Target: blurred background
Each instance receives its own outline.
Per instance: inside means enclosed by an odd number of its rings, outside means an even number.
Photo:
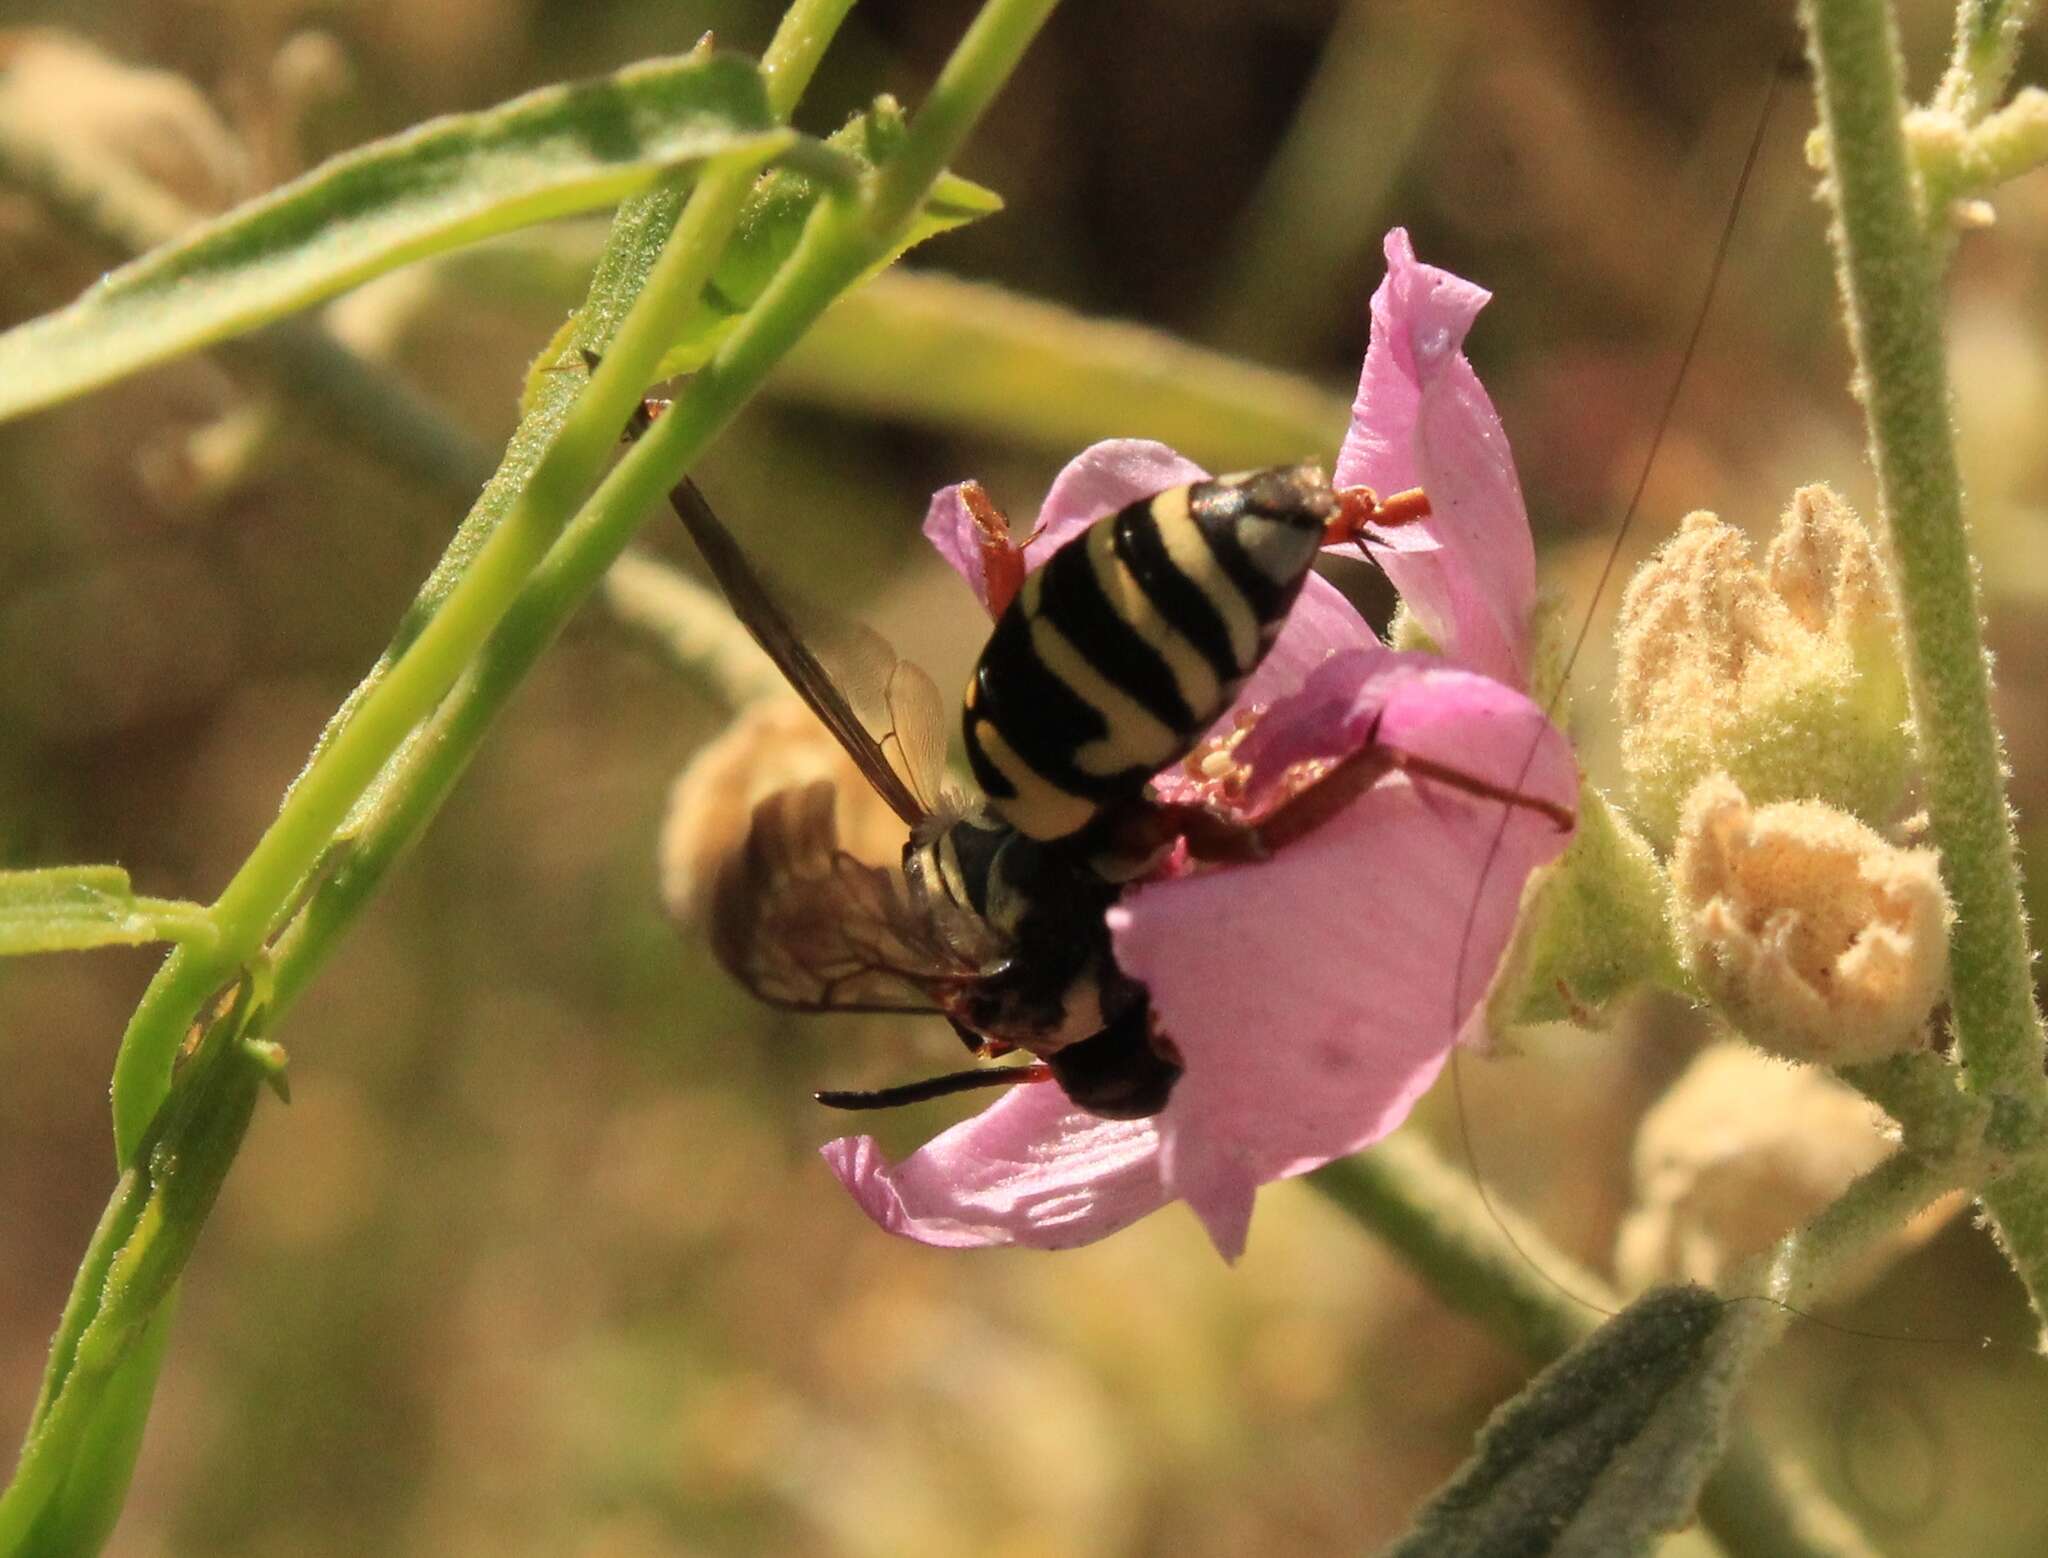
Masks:
[[[594,604],[523,689],[441,819],[286,1023],[294,1103],[265,1101],[194,1263],[117,1553],[127,1554],[1219,1554],[1353,1552],[1394,1535],[1524,1369],[1304,1186],[1268,1190],[1242,1264],[1226,1270],[1179,1208],[1068,1255],[934,1252],[879,1235],[833,1186],[814,1149],[844,1128],[808,1092],[916,1075],[959,1055],[941,1024],[778,1020],[752,1007],[660,914],[652,855],[668,782],[726,712]],[[1286,372],[1304,438],[1248,452],[1244,427],[1123,401],[1081,434],[1010,436],[875,405],[823,362],[800,363],[732,430],[701,474],[729,521],[791,581],[832,586],[952,687],[985,629],[915,532],[934,487],[973,473],[1019,517],[1086,437],[1168,435],[1205,464],[1329,456],[1342,430],[1386,226],[1407,225],[1421,254],[1496,292],[1470,346],[1512,438],[1550,583],[1593,634],[1574,679],[1590,768],[1609,774],[1604,636],[1625,570],[1697,506],[1760,529],[1807,479],[1870,498],[1804,147],[1813,109],[1803,82],[1785,84],[1706,331],[1612,588],[1593,592],[1677,362],[1767,80],[1792,40],[1784,3],[1652,8],[1607,0],[1091,0],[1057,16],[959,165],[1009,201],[1005,213],[919,250],[911,263],[1149,326]],[[118,861],[147,893],[211,899],[256,838],[327,717],[376,656],[470,497],[340,441],[241,357],[179,363],[0,429],[0,865]],[[778,11],[762,1],[4,0],[0,25],[45,28],[189,82],[133,99],[138,157],[192,206],[221,207],[361,140],[694,41],[759,50]],[[1755,1409],[1889,1553],[2037,1553],[2048,1541],[2036,1446],[2047,1399],[2022,1298],[1984,1234],[1958,1218],[1830,1319],[1882,1337],[1797,1326]],[[0,964],[0,1425],[24,1423],[71,1273],[113,1181],[105,1083],[118,1032],[157,958],[145,950]],[[2010,189],[1954,267],[1953,366],[2022,814],[2034,844],[2048,776],[2048,449],[2041,359],[2048,194],[2039,178]],[[1463,1061],[1468,1134],[1440,1088],[1411,1126],[1602,1272],[1628,1208],[1634,1126],[1702,1039],[1686,1012],[1653,1005],[1603,1035],[1541,1034],[1515,1059]],[[389,278],[329,311],[335,332],[400,374],[488,459],[511,428],[524,369],[580,295],[602,223],[535,232]],[[971,6],[862,0],[799,116],[822,133],[880,90],[915,105]],[[0,190],[0,323],[60,306],[120,257]],[[1945,8],[1904,6],[1919,92],[1946,56]],[[882,1122],[900,1151],[962,1112],[940,1103]],[[686,550],[652,521],[649,547],[680,562]]]

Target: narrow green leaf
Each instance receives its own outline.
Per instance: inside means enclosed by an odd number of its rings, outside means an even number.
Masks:
[[[263,324],[417,258],[558,215],[613,205],[670,170],[722,156],[768,161],[796,139],[772,120],[758,70],[742,57],[691,57],[647,62],[604,78],[543,89],[483,112],[450,116],[355,150],[111,273],[68,307],[0,335],[0,419],[48,405],[158,361]]]
[[[108,945],[174,941],[211,945],[214,931],[204,906],[187,902],[135,896],[125,871],[115,866],[78,866],[26,871],[0,871],[0,955],[84,949]]]
[[[1218,471],[1304,459],[1333,459],[1347,423],[1349,400],[1311,381],[1196,346],[1143,326],[1092,318],[1003,289],[929,273],[896,271],[843,299],[792,352],[772,383],[776,393],[816,401],[865,416],[888,416],[979,433],[1065,455],[1098,438],[1121,436],[1158,438]]]
[[[1619,1558],[1649,1551],[1658,1537],[1689,1522],[1702,1483],[1716,1461],[1742,1358],[1737,1307],[1700,1286],[1657,1289],[1633,1303],[1541,1375],[1487,1424],[1475,1455],[1420,1514],[1412,1531],[1382,1554],[1386,1558]]]

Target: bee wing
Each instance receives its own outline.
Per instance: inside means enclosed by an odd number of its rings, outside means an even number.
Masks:
[[[834,786],[823,780],[778,791],[757,806],[745,844],[728,858],[715,885],[712,903],[712,944],[722,964],[757,997],[771,1004],[804,1011],[943,1011],[963,987],[986,974],[993,948],[972,946],[914,901],[900,871],[861,862],[839,846]]]
[[[809,633],[824,653],[812,649],[773,597],[734,538],[717,519],[695,485],[687,479],[672,491],[671,500],[736,614],[794,688],[840,742],[872,786],[906,824],[914,826],[937,810],[944,756],[944,704],[930,677],[902,660],[880,635],[858,624],[832,621]]]

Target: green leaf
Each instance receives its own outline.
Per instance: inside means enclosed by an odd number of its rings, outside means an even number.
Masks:
[[[749,198],[732,241],[682,336],[663,359],[661,378],[692,371],[706,362],[743,312],[754,303],[794,248],[803,228],[824,191],[814,177],[789,166],[766,174]],[[1001,210],[1003,202],[993,191],[955,175],[942,173],[903,239],[867,275],[877,275],[910,249],[932,237]],[[865,169],[884,163],[904,132],[901,113],[893,99],[882,97],[828,138],[826,145]]]
[[[1699,1286],[1656,1289],[1636,1301],[1542,1374],[1488,1422],[1474,1456],[1420,1514],[1411,1533],[1383,1552],[1382,1558],[1617,1558],[1648,1551],[1658,1537],[1690,1521],[1701,1484],[1714,1465],[1743,1359],[1736,1306]]]
[[[897,271],[840,301],[791,353],[771,385],[779,395],[810,399],[860,415],[893,417],[984,434],[1064,455],[1106,436],[1148,437],[1167,442],[1212,469],[1226,470],[1306,459],[1333,460],[1348,421],[1349,399],[1299,377],[1255,365],[1140,326],[1091,318],[1005,289],[924,272]]]
[[[48,405],[166,358],[253,328],[417,258],[551,217],[617,204],[672,169],[724,157],[769,161],[797,139],[773,122],[758,71],[734,55],[649,61],[605,78],[543,89],[481,113],[449,116],[350,152],[111,273],[68,307],[0,335],[0,419]]]
[[[0,871],[0,955],[86,949],[100,946],[175,941],[210,945],[215,935],[205,907],[184,901],[146,898],[135,895],[124,870],[113,866],[77,866],[28,871]]]

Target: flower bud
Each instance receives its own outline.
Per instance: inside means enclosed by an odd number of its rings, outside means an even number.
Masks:
[[[1726,771],[1760,804],[1806,797],[1827,801],[1871,822],[1885,822],[1904,793],[1913,751],[1906,687],[1889,582],[1874,545],[1852,511],[1826,487],[1810,486],[1796,492],[1762,569],[1755,564],[1743,533],[1704,512],[1688,516],[1677,535],[1632,579],[1620,613],[1617,692],[1632,813],[1654,842],[1668,845],[1687,794],[1708,773]]]
[[[1701,782],[1686,804],[1672,866],[1674,932],[1694,979],[1747,1038],[1781,1056],[1835,1066],[1876,1059],[1924,1044],[1926,1017],[1946,988],[1949,908],[1934,850],[1893,846],[1859,821],[1818,801],[1783,802],[1753,809],[1739,786],[1724,774]]]
[[[1840,1080],[1811,1067],[1788,1066],[1743,1044],[1727,1040],[1702,1051],[1645,1116],[1637,1133],[1633,1155],[1634,1204],[1618,1232],[1615,1265],[1623,1287],[1631,1292],[1670,1279],[1715,1284],[1743,1259],[1754,1256],[1834,1200],[1853,1180],[1896,1150],[1886,1123],[1876,1108]],[[1964,1203],[1952,1196],[1886,1236],[1849,1284],[1932,1235]]]
[[[696,753],[672,785],[657,851],[662,899],[672,918],[685,923],[699,916],[723,860],[744,842],[755,806],[778,790],[827,778],[834,782],[838,796],[837,821],[841,846],[860,860],[891,863],[900,857],[906,829],[811,710],[793,696],[774,695],[747,705],[726,729]]]

